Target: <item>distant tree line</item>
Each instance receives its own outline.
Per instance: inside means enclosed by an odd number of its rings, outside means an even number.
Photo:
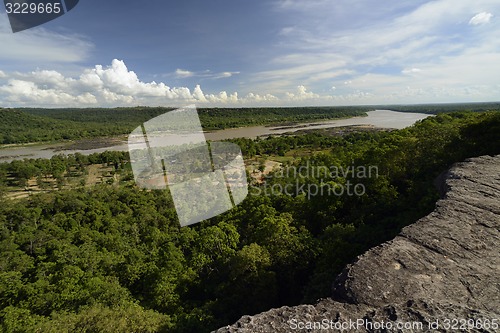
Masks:
[[[451,103],[429,104],[401,105],[397,105],[377,106],[377,109],[387,109],[395,111],[408,112],[422,113],[433,114],[455,112],[470,111],[475,112],[500,111],[500,102],[479,102],[477,103]]]
[[[172,108],[135,107],[134,108],[94,109],[34,109],[30,108],[14,109],[0,109],[0,144],[70,140],[120,135],[128,134],[138,126],[148,120],[172,110]],[[357,116],[363,116],[371,109],[364,107],[296,107],[292,108],[223,108],[199,109],[199,114],[202,125],[205,130],[212,130],[257,125],[262,125],[341,118]]]

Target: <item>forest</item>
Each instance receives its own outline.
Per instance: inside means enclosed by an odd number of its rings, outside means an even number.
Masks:
[[[329,296],[331,282],[343,267],[364,251],[393,237],[404,227],[432,211],[439,196],[433,180],[454,163],[469,157],[500,153],[500,112],[459,112],[431,116],[403,130],[352,133],[344,136],[332,136],[320,131],[293,136],[279,136],[262,139],[233,139],[242,149],[246,161],[272,159],[282,162],[280,167],[258,178],[248,177],[253,189],[280,188],[292,184],[291,195],[277,191],[254,192],[235,208],[221,215],[192,226],[180,228],[169,191],[141,190],[133,184],[128,153],[108,152],[86,156],[82,155],[56,156],[49,160],[26,160],[0,164],[0,332],[207,332],[233,322],[243,315],[257,313],[274,307],[310,302]],[[68,188],[63,185],[96,164],[104,165],[119,176],[117,181],[90,186],[83,183]],[[58,180],[57,188],[22,199],[8,199],[5,189],[14,186],[24,187],[31,178],[49,178]],[[310,189],[345,186],[348,182],[362,184],[364,191],[361,195],[313,193]],[[371,166],[377,169],[377,174],[368,176],[357,173],[336,173],[331,170],[360,170]],[[16,111],[43,126],[46,115],[28,111]],[[286,171],[303,167],[309,171],[298,175]],[[79,122],[78,118],[57,121]],[[268,120],[282,121],[279,115]],[[85,121],[93,122],[89,113]],[[57,110],[50,116],[57,119]]]
[[[48,109],[34,108],[0,109],[0,144],[18,144],[40,142],[54,142],[92,138],[126,135],[144,122],[173,109],[162,107],[134,107],[128,108]],[[292,124],[301,122],[327,120],[360,116],[366,116],[366,112],[378,109],[435,114],[442,112],[454,112],[467,111],[480,112],[500,110],[500,103],[468,103],[464,104],[434,104],[412,105],[313,107],[212,108],[199,108],[198,112],[203,129],[207,131],[247,126]]]
[[[133,108],[95,109],[33,109],[29,108],[15,109],[0,109],[0,144],[11,144],[37,142],[48,142],[121,135],[128,135],[131,131],[144,122],[157,116],[172,110],[173,108],[135,107]],[[223,108],[197,109],[204,130],[213,130],[237,127],[261,125],[268,125],[361,116],[366,116],[366,111],[374,110],[367,107],[291,107],[287,108]]]

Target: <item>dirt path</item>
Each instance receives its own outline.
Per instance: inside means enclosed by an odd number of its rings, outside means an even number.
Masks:
[[[99,170],[101,167],[101,165],[90,165],[86,168],[88,173],[86,179],[85,185],[87,186],[91,186],[96,184],[99,183],[99,180],[101,176],[101,172]]]
[[[282,163],[274,161],[268,160],[266,160],[264,164],[265,167],[263,172],[262,173],[259,169],[258,171],[259,164],[254,163],[250,164],[249,173],[250,175],[256,182],[261,183],[263,177],[271,172],[276,168],[277,168],[281,167]]]

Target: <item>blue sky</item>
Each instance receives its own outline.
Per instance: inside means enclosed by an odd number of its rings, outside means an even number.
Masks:
[[[309,105],[340,105],[494,101],[500,100],[500,2],[496,0],[389,0],[382,3],[369,0],[273,0],[260,1],[230,0],[145,1],[81,0],[78,6],[64,16],[39,27],[13,34],[2,6],[0,14],[0,106],[84,107],[149,105],[174,106],[193,104],[200,106]]]

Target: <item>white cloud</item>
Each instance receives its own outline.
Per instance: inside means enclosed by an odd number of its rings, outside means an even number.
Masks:
[[[417,73],[421,72],[421,69],[419,68],[406,68],[402,70],[402,73],[406,75],[416,74]]]
[[[27,75],[24,75],[24,77],[37,84],[44,87],[57,88],[62,88],[66,86],[71,84],[74,80],[70,78],[66,78],[60,73],[56,71],[52,70],[41,70],[32,72]]]
[[[488,12],[482,12],[475,15],[475,16],[470,19],[469,24],[472,25],[480,25],[484,24],[489,23],[491,19],[493,16],[493,14]]]
[[[187,70],[177,69],[175,73],[176,77],[180,78],[184,78],[191,77],[195,74],[192,72]]]
[[[94,69],[85,71],[82,83],[86,84],[90,84],[90,88],[100,86],[112,92],[123,95],[142,97],[164,97],[168,99],[183,99],[190,100],[192,97],[188,88],[183,87],[175,88],[171,88],[161,82],[157,83],[154,81],[146,83],[139,80],[137,74],[133,71],[129,71],[123,60],[113,59],[111,66],[104,68],[100,65],[96,65]]]
[[[123,95],[117,94],[106,89],[104,89],[101,93],[100,100],[101,100],[100,104],[117,106],[118,105],[133,105],[136,101],[134,97],[132,96]]]
[[[95,70],[91,70],[87,69],[84,73],[80,75],[79,82],[84,86],[89,88],[90,89],[101,89],[104,85],[104,83],[96,72]]]
[[[326,54],[319,52],[317,54],[309,53],[302,54],[298,53],[290,54],[274,58],[272,62],[274,69],[265,71],[258,72],[252,75],[250,82],[252,91],[264,86],[266,91],[270,91],[274,94],[285,94],[296,87],[298,82],[305,86],[313,85],[317,82],[327,82],[339,77],[346,75],[353,74],[354,71],[346,68],[348,61],[342,56],[337,54],[331,53]]]
[[[228,78],[241,73],[238,71],[227,71],[218,73],[214,73],[210,70],[200,71],[198,72],[181,69],[177,69],[173,75],[174,77],[182,79],[193,77],[199,78],[214,79]]]
[[[317,99],[321,96],[312,92],[308,92],[305,86],[301,85],[299,85],[294,93],[287,92],[286,95],[287,99],[295,101],[301,101],[313,99]]]
[[[235,104],[239,102],[240,102],[238,98],[238,94],[239,93],[235,92],[229,95],[228,95],[226,91],[221,91],[218,95],[212,94],[206,95],[206,99],[212,103],[215,104]]]
[[[6,99],[8,101],[16,103],[20,103],[30,105],[45,105],[49,106],[72,105],[80,105],[84,106],[97,103],[96,97],[89,93],[84,93],[77,95],[72,95],[62,90],[56,89],[45,89],[41,88],[33,82],[18,80],[9,80],[8,84],[4,86],[0,86],[0,93],[7,94]]]
[[[258,102],[258,103],[265,102],[275,102],[279,101],[279,98],[271,94],[259,95],[260,94],[248,93],[243,100],[243,103],[249,102],[247,103]]]
[[[97,65],[93,68],[85,70],[76,78],[66,76],[55,70],[40,70],[24,73],[7,74],[2,71],[0,75],[7,81],[4,85],[0,85],[0,100],[7,104],[2,106],[62,107],[67,106],[79,107],[94,106],[117,106],[154,105],[173,106],[194,103],[212,105],[245,105],[246,102],[255,104],[278,101],[278,98],[270,94],[261,95],[254,93],[250,93],[243,98],[238,97],[238,92],[229,93],[224,91],[214,94],[205,94],[200,85],[196,85],[192,91],[187,87],[170,87],[162,82],[142,82],[136,73],[128,69],[124,61],[114,59],[110,66]]]
[[[207,100],[200,86],[201,85],[196,85],[196,86],[193,92],[193,97],[198,101],[203,102],[207,102]]]
[[[148,82],[141,81],[135,72],[129,70],[123,61],[114,59],[110,66],[105,67],[98,65],[91,69],[85,69],[78,78],[66,77],[57,71],[49,70],[40,70],[27,73],[16,73],[11,75],[7,85],[0,86],[0,100],[5,100],[16,106],[41,106],[48,105],[67,106],[65,105],[76,106],[80,104],[119,105],[140,104],[167,104],[171,101],[175,102],[203,100],[200,94],[201,90],[195,89],[195,95],[191,94],[190,89],[186,87],[175,87],[171,88],[164,83]]]
[[[236,74],[238,74],[241,72],[222,72],[222,73],[215,75],[214,78],[227,78],[231,77]]]

